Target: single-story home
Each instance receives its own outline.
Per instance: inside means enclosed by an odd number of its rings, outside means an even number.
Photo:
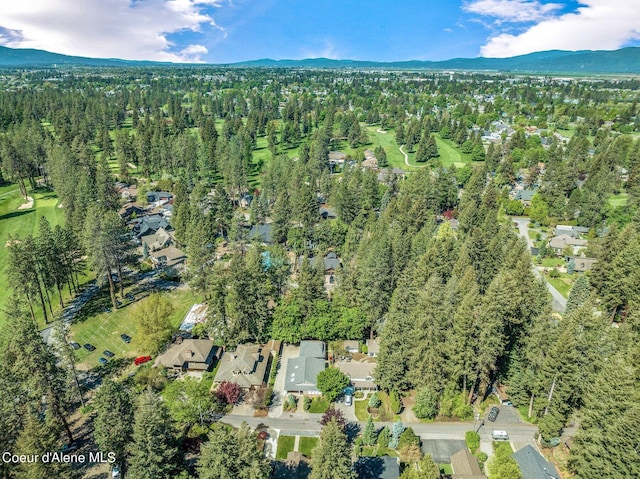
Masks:
[[[273,244],[272,226],[269,222],[269,224],[260,224],[252,226],[249,232],[248,238],[251,240],[255,240],[263,244],[268,245]]]
[[[521,202],[525,207],[529,207],[531,204],[532,199],[536,192],[535,190],[523,189],[524,190],[519,190],[516,194],[514,198],[515,199]]]
[[[326,346],[324,342],[320,341],[301,341],[299,350],[299,357],[288,359],[285,380],[285,392],[312,395],[320,395],[321,393],[317,388],[316,378],[319,373],[327,368],[326,357]]]
[[[203,372],[209,370],[216,360],[220,358],[221,349],[216,346],[212,340],[200,339],[183,339],[179,338],[178,342],[170,346],[167,350],[157,357],[154,366],[162,366],[177,372]]]
[[[452,479],[486,479],[481,470],[477,459],[469,450],[467,446],[451,456],[451,464],[453,472]]]
[[[330,207],[326,205],[321,205],[319,208],[319,216],[323,219],[336,219],[338,216],[335,210]]]
[[[168,247],[173,244],[173,235],[171,234],[165,229],[161,227],[157,232],[143,236],[140,239],[143,244],[146,244],[148,251],[155,251],[163,249]]]
[[[355,340],[346,340],[344,341],[343,342],[343,347],[345,351],[351,354],[354,354],[359,352],[359,342]]]
[[[373,372],[377,364],[375,363],[364,361],[339,361],[334,364],[334,366],[350,378],[351,383],[356,390],[376,390],[377,386],[374,381]]]
[[[574,270],[576,272],[587,272],[592,270],[594,265],[597,261],[597,258],[578,257],[574,257],[570,259],[572,259],[575,265]]]
[[[379,355],[380,349],[380,342],[378,338],[374,338],[376,339],[367,339],[366,342],[367,350],[367,354],[371,357],[376,357]]]
[[[184,252],[173,246],[170,246],[160,250],[150,252],[149,254],[155,269],[175,267],[185,262],[186,256]]]
[[[554,231],[554,236],[568,235],[574,238],[578,238],[582,234],[586,234],[589,232],[589,228],[576,226],[564,225],[557,225]]]
[[[360,165],[364,168],[377,169],[378,167],[378,161],[373,151],[366,149],[364,153],[365,159]]]
[[[328,288],[332,287],[335,283],[335,274],[342,266],[341,260],[335,252],[330,252],[325,256],[323,258],[323,265],[325,281],[325,287]],[[315,267],[317,259],[315,256],[308,258],[310,264]],[[298,260],[298,268],[301,266],[303,259],[301,256]]]
[[[572,250],[574,254],[578,254],[580,250],[588,245],[588,241],[586,240],[575,238],[565,234],[553,237],[549,242],[549,247],[552,248],[557,255],[562,255],[565,249],[569,246]]]
[[[554,464],[548,461],[531,445],[527,445],[512,455],[519,467],[522,474],[522,479],[559,479],[560,476]]]
[[[249,343],[238,345],[235,351],[225,351],[221,359],[214,379],[214,383],[220,383],[224,381],[237,383],[242,388],[247,389],[264,386],[268,379],[266,376],[272,353],[273,341],[267,345],[261,345]]]
[[[150,191],[146,193],[146,198],[149,203],[151,203],[159,201],[169,201],[174,198],[172,193],[166,192]]]
[[[385,455],[380,457],[360,457],[354,464],[357,479],[398,479],[400,475],[399,459]]]

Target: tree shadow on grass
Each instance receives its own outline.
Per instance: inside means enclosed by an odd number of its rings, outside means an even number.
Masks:
[[[9,213],[0,216],[0,221],[13,218],[22,216],[23,215],[32,213],[35,211],[32,209],[28,209],[26,210],[22,210]]]

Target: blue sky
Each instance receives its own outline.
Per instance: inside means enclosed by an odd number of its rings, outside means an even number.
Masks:
[[[418,59],[429,60],[479,56],[502,57],[552,49],[612,49],[640,44],[640,0],[394,0],[58,0],[22,0],[9,2],[0,8],[0,44],[16,48],[37,48],[74,55],[172,61],[197,61],[211,63],[227,63],[261,58],[294,59],[317,57],[387,61]]]

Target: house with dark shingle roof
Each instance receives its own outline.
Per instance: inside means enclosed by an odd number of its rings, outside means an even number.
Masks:
[[[220,383],[224,381],[237,383],[241,388],[248,389],[264,385],[267,379],[266,374],[271,356],[272,346],[273,342],[266,346],[248,343],[238,345],[235,351],[225,352],[220,360],[217,372],[214,379],[214,383]]]
[[[548,461],[531,445],[527,445],[512,455],[519,467],[522,474],[522,479],[560,479],[560,476],[554,464]]]
[[[358,479],[398,479],[400,475],[400,469],[398,459],[386,455],[381,457],[361,457],[354,463],[354,467]]]
[[[457,452],[451,456],[451,464],[453,472],[452,479],[485,479],[485,477],[482,473],[477,459],[466,446],[464,448]]]
[[[211,340],[199,339],[185,339],[180,342],[172,345],[164,352],[156,358],[154,366],[162,366],[177,372],[207,371],[219,357],[221,351]]]
[[[514,198],[515,199],[521,202],[525,207],[529,207],[531,204],[532,199],[536,192],[537,191],[533,190],[523,189],[524,190],[519,190],[516,194]]]

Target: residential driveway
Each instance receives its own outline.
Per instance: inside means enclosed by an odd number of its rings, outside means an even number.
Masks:
[[[282,407],[285,396],[284,388],[285,386],[286,368],[288,360],[299,356],[299,347],[285,344],[283,345],[281,354],[278,360],[277,371],[273,391],[273,400],[268,413],[268,417],[280,417],[283,412]]]
[[[344,397],[338,399],[338,402],[334,403],[335,408],[342,411],[344,415],[346,420],[350,422],[359,422],[355,414],[355,406],[353,400],[351,405],[347,406],[344,402]]]
[[[430,454],[435,462],[440,464],[445,463],[450,463],[453,455],[466,447],[466,444],[464,440],[443,440],[423,439],[421,442],[421,449],[424,454]]]
[[[516,408],[511,406],[501,405],[497,406],[500,410],[495,422],[488,421],[485,416],[485,427],[497,426],[506,424],[510,424],[523,423]],[[493,427],[493,429],[501,429],[498,427]]]

